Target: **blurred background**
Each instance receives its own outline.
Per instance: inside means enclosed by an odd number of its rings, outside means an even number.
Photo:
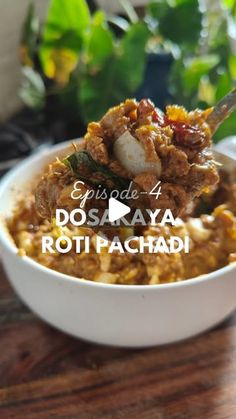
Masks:
[[[157,0],[153,1],[137,0],[40,0],[28,1],[0,0],[0,53],[0,173],[2,174],[24,157],[45,145],[83,135],[88,121],[99,119],[107,109],[129,97],[149,97],[162,109],[169,103],[176,103],[184,106],[188,109],[199,107],[205,108],[211,106],[236,84],[236,0]],[[214,140],[216,142],[230,135],[236,135],[236,118],[233,114],[220,128]]]

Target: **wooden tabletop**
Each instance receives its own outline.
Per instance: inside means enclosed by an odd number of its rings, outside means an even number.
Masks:
[[[86,419],[100,418],[155,419],[205,419],[212,418],[217,419],[236,418],[236,313],[219,327],[199,337],[174,345],[138,350],[103,347],[72,338],[48,326],[33,315],[19,300],[11,289],[0,267],[0,418],[35,419],[47,418]]]

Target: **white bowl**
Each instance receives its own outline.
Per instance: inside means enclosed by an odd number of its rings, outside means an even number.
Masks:
[[[236,284],[235,265],[227,266],[219,270],[201,277],[181,282],[160,285],[140,286],[112,285],[92,282],[68,276],[49,269],[26,257],[17,256],[17,250],[7,231],[2,219],[0,225],[0,249],[3,263],[12,285],[20,297],[38,316],[59,329],[77,337],[98,343],[130,347],[145,347],[153,345],[170,343],[191,337],[204,331],[219,323],[231,313],[236,307]],[[42,170],[45,165],[69,145],[63,144],[43,151],[27,159],[5,176],[0,185],[0,218],[9,216],[13,209],[19,192],[24,191],[25,197],[30,186],[30,181]]]

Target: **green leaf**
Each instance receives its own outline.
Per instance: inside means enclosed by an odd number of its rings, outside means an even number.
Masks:
[[[231,80],[229,76],[226,72],[224,72],[219,76],[218,81],[216,87],[216,99],[215,97],[216,102],[217,102],[227,94],[232,88],[233,87],[232,84]]]
[[[152,1],[148,3],[146,10],[146,15],[156,21],[156,25],[158,25],[159,21],[166,16],[169,6],[166,0],[152,0]]]
[[[180,0],[174,2],[173,6],[166,8],[166,12],[162,17],[159,22],[159,29],[160,33],[163,37],[168,39],[175,43],[180,44],[184,44],[189,45],[197,43],[202,29],[202,13],[199,8],[199,0]]]
[[[87,35],[87,59],[89,64],[93,66],[100,66],[108,56],[112,54],[113,50],[113,39],[112,32],[110,31],[106,22],[105,16],[103,12],[99,11],[94,14],[90,31]]]
[[[229,68],[230,74],[233,80],[236,80],[236,55],[231,55],[229,58]]]
[[[224,6],[229,9],[229,10],[233,16],[236,16],[236,1],[234,0],[221,0]]]
[[[227,136],[234,135],[236,134],[236,119],[235,112],[233,112],[220,126],[217,130],[214,136],[214,141],[217,142]],[[216,102],[218,102],[223,97],[233,88],[231,80],[228,74],[225,72],[220,75],[216,88]]]
[[[214,142],[216,143],[228,136],[236,135],[236,119],[235,112],[230,115],[218,129],[213,138]]]
[[[80,178],[86,179],[87,183],[92,185],[97,186],[102,182],[98,180],[93,178],[93,173],[98,172],[104,175],[107,180],[112,180],[115,186],[119,189],[123,189],[127,188],[129,184],[128,180],[121,177],[116,174],[105,165],[99,163],[92,159],[89,153],[85,151],[81,151],[79,152],[75,152],[62,161],[66,166],[70,168],[75,175]],[[84,168],[88,169],[92,174],[89,176],[84,176]]]
[[[75,52],[78,52],[82,45],[82,40],[81,36],[77,35],[73,30],[68,30],[68,31],[62,34],[60,38],[51,40],[50,39],[46,40],[43,41],[43,45],[42,45],[40,53],[42,53],[42,49],[49,50],[53,50],[68,49]]]
[[[19,95],[23,101],[28,107],[33,108],[38,110],[43,108],[45,103],[45,99],[46,91],[44,83],[40,75],[31,68],[29,67],[23,67],[22,71],[23,73],[23,80],[21,88],[19,92]]]
[[[25,20],[23,24],[21,39],[21,59],[24,65],[29,64],[33,65],[34,56],[37,50],[37,44],[39,33],[39,23],[38,19],[35,15],[35,11],[33,2],[29,6]]]
[[[99,72],[95,75],[86,73],[81,81],[80,85],[79,98],[82,112],[85,122],[98,119],[106,112],[108,108],[122,101],[128,97],[133,95],[141,83],[143,79],[146,61],[145,47],[149,34],[147,27],[142,21],[131,26],[117,46],[113,54]]]
[[[149,37],[150,33],[145,23],[139,22],[130,27],[122,39],[118,58],[118,64],[119,68],[117,70],[120,81],[127,88],[127,92],[134,93],[141,83],[143,79],[146,61],[146,54],[145,49],[147,41]]]
[[[215,94],[216,90],[214,85],[210,82],[209,77],[206,75],[204,75],[200,80],[198,88],[198,97],[199,101],[205,103],[209,106],[213,106],[215,103]]]
[[[60,48],[69,49],[75,52],[79,52],[81,48],[84,33],[90,23],[90,15],[86,0],[51,0],[46,21],[44,27],[40,52],[40,57],[43,69],[47,74],[47,60],[49,59],[51,51],[54,49]]]
[[[60,38],[63,34],[69,31],[74,31],[79,37],[90,23],[90,15],[89,10],[87,4],[85,0],[51,0],[48,11],[47,19],[45,23],[43,35],[43,40],[56,40]]]
[[[183,70],[183,84],[186,89],[190,92],[191,92],[197,89],[200,81],[203,76],[208,74],[208,72],[216,66],[219,62],[219,57],[214,54],[206,56],[198,57],[191,59],[187,60],[185,70]]]

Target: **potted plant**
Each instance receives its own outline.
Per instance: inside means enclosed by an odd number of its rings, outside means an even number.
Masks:
[[[128,97],[150,97],[158,106],[162,107],[171,100],[189,107],[201,105],[210,106],[234,84],[236,61],[233,54],[228,33],[230,25],[235,24],[231,18],[235,13],[235,9],[228,0],[222,10],[212,16],[200,7],[198,0],[175,0],[169,1],[159,0],[151,1],[145,8],[140,17],[128,2],[121,1],[125,10],[124,16],[105,14],[100,8],[92,14],[85,0],[51,0],[46,20],[41,27],[34,13],[33,5],[29,9],[22,33],[21,56],[23,79],[20,94],[26,105],[43,113],[47,121],[65,122],[70,129],[68,136],[80,133],[79,124],[82,130],[88,121],[99,119],[107,109]],[[229,119],[222,127],[218,137],[232,129],[232,120]],[[218,31],[214,30],[216,23],[217,18]]]

